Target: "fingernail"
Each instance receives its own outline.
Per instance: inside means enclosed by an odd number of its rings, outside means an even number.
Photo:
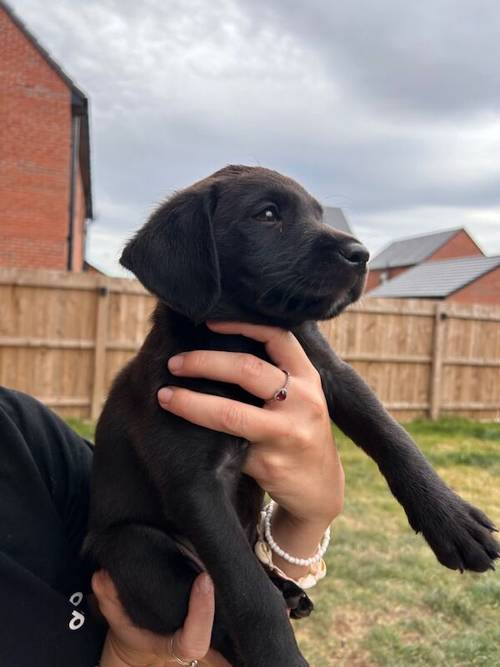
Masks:
[[[175,355],[168,360],[168,366],[169,370],[175,372],[175,371],[179,371],[182,367],[184,363],[184,356],[182,355]]]
[[[157,396],[160,403],[160,404],[164,405],[168,404],[173,394],[172,388],[168,387],[162,387],[158,392]]]
[[[208,594],[212,592],[213,588],[213,583],[210,577],[207,573],[203,573],[205,574],[200,575],[197,582],[197,585],[200,591],[204,594]]]

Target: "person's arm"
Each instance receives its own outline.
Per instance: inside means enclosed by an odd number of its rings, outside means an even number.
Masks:
[[[57,416],[35,399],[22,393],[0,387],[0,625],[1,631],[0,664],[21,667],[33,667],[35,657],[38,667],[51,667],[70,664],[74,667],[94,667],[103,645],[105,630],[103,624],[94,619],[87,605],[86,594],[90,589],[90,577],[79,553],[87,522],[88,486],[92,449]]]
[[[297,557],[306,559],[315,554],[326,530],[337,516],[335,514],[328,523],[316,522],[298,519],[278,505],[273,517],[272,531],[275,541],[287,552]],[[282,558],[274,552],[273,557],[273,563],[292,579],[297,580],[307,574],[309,568],[293,564]]]
[[[334,441],[327,407],[319,375],[292,333],[271,327],[237,323],[209,323],[209,327],[220,333],[239,334],[264,342],[269,356],[276,365],[245,354],[204,350],[185,353],[169,360],[169,370],[178,376],[201,377],[236,384],[265,401],[261,409],[228,399],[174,387],[160,389],[158,399],[163,408],[202,426],[240,436],[249,441],[251,445],[243,471],[254,478],[279,505],[272,519],[272,536],[282,549],[299,558],[308,558],[314,555],[326,529],[343,509],[344,473]],[[294,565],[273,553],[273,563],[294,580],[307,573],[308,568]],[[281,402],[268,399],[284,384],[285,374],[281,368],[290,372],[287,400]]]

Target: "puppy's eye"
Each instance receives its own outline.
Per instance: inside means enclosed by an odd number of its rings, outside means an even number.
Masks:
[[[260,212],[255,216],[256,220],[267,222],[277,222],[281,220],[277,207],[273,205],[268,205]]]

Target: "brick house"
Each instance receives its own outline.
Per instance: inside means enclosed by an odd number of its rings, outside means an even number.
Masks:
[[[422,262],[429,262],[461,257],[476,256],[485,256],[482,251],[464,228],[454,228],[454,229],[402,239],[391,243],[378,253],[369,264],[369,272],[365,292],[370,292],[383,282],[392,279]]]
[[[381,298],[420,298],[444,300],[472,304],[479,304],[500,305],[500,256],[491,256],[477,255],[473,256],[424,262],[381,284],[370,292],[370,296]]]
[[[87,221],[92,219],[88,102],[86,97],[40,44],[4,1],[0,0],[0,266],[27,268],[43,268],[76,271],[84,270],[86,230]]]

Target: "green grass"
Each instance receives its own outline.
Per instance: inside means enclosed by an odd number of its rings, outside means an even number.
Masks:
[[[343,436],[336,434],[346,472],[347,488],[344,514],[335,522],[332,543],[327,558],[329,576],[310,592],[317,608],[310,618],[297,622],[295,626],[301,646],[312,667],[451,667],[500,666],[500,576],[494,571],[483,575],[459,574],[441,567],[422,538],[414,534],[408,526],[403,511],[390,494],[376,466],[359,450]],[[466,499],[482,508],[496,523],[500,525],[500,424],[471,422],[463,419],[444,419],[436,423],[417,421],[407,426],[423,451],[446,481]],[[92,436],[92,424],[71,423],[87,437]]]
[[[75,418],[66,418],[65,420],[68,424],[72,428],[80,434],[84,438],[93,442],[94,437],[95,425],[94,423],[88,420],[83,420]]]
[[[328,576],[310,593],[316,604],[316,612],[309,618],[296,624],[297,634],[304,652],[313,667],[375,667],[440,666],[467,667],[485,665],[500,665],[500,576],[496,573],[459,575],[440,566],[422,538],[414,534],[408,526],[402,510],[390,494],[375,465],[351,443],[338,434],[337,439],[346,471],[347,489],[345,512],[334,524],[333,542],[328,554]],[[461,419],[446,419],[436,423],[421,421],[406,425],[423,451],[446,481],[465,498],[484,509],[495,522],[500,524],[500,424],[480,424]]]

